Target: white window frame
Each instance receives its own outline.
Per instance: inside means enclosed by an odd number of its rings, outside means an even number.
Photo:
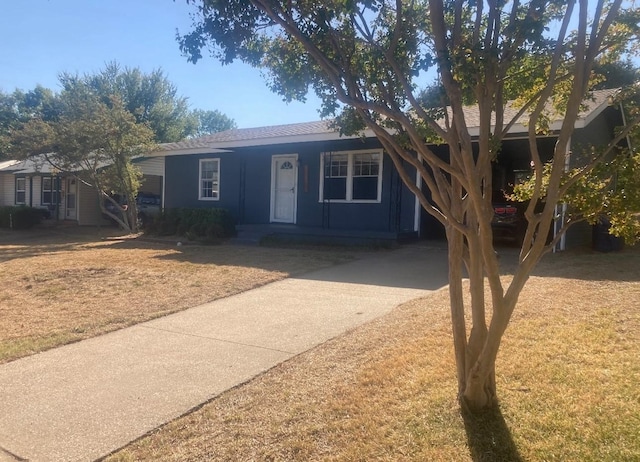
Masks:
[[[16,177],[15,180],[15,204],[18,205],[22,205],[26,204],[27,197],[26,190],[27,182],[27,178],[25,177]],[[18,180],[22,180],[23,184],[24,184],[22,189],[18,189]],[[20,201],[18,201],[18,193],[22,193],[24,197],[24,200]]]
[[[220,185],[221,167],[219,158],[208,158],[206,159],[200,159],[199,162],[198,189],[198,199],[202,201],[216,201],[220,200]],[[203,163],[213,162],[217,163],[217,186],[215,180],[212,180],[214,184],[212,184],[212,193],[216,193],[216,197],[208,197],[203,195],[203,182],[208,180],[203,179],[202,175],[203,171]]]
[[[57,205],[61,204],[60,178],[52,176],[42,176],[41,179],[41,205]],[[45,202],[44,197],[45,193],[49,193],[51,198],[51,202]],[[50,189],[45,189],[45,180],[50,180]],[[53,200],[57,198],[57,202]]]
[[[348,163],[346,179],[346,192],[345,199],[325,199],[333,203],[381,203],[382,193],[383,163],[383,149],[370,149],[368,150],[340,151],[332,152],[322,152],[320,158],[320,167],[319,202],[324,202],[325,164],[325,158],[335,155],[347,155],[348,159]],[[356,155],[362,154],[378,154],[378,172],[377,195],[377,199],[353,199],[354,160]]]

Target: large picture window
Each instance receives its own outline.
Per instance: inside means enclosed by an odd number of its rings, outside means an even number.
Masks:
[[[379,202],[381,198],[381,191],[382,151],[363,151],[328,153],[324,153],[322,157],[322,176],[320,186],[320,200],[325,200],[349,202]]]
[[[199,167],[199,200],[218,200],[219,198],[220,159],[201,159]]]
[[[26,204],[26,177],[16,177],[15,184],[15,204]]]
[[[60,204],[60,179],[52,177],[42,177],[42,192],[41,205],[51,205]]]

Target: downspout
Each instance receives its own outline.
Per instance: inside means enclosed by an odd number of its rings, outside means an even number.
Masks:
[[[627,127],[627,123],[622,102],[619,105],[619,107],[621,114],[622,119],[623,127]],[[628,133],[626,137],[627,143],[627,145],[630,152],[632,151],[632,147],[631,140],[629,134]]]
[[[162,158],[162,177],[161,198],[161,208],[163,212],[165,208],[165,204],[166,182],[166,158],[164,155]]]
[[[421,232],[420,225],[421,205],[419,199],[417,195],[415,195],[414,208],[414,230],[418,235],[418,237],[422,237]],[[416,169],[416,187],[421,190],[422,188],[422,178],[419,169]],[[422,156],[418,153],[418,162],[422,164]]]
[[[57,175],[53,177],[56,179],[51,181],[55,181],[56,194],[55,203],[55,221],[59,221],[60,209],[62,198],[62,178]]]
[[[396,187],[394,191],[394,186],[393,182],[397,175],[397,170],[394,168],[392,172],[390,172],[389,177],[389,204],[387,213],[388,219],[388,226],[387,224],[388,231],[392,231],[395,223],[395,228],[396,234],[398,231],[397,221],[396,217],[397,213],[395,214],[393,213],[394,209],[397,211],[398,206],[397,189]],[[393,203],[395,198],[395,204]]]
[[[327,198],[327,188],[326,163],[326,152],[321,155],[322,157],[321,173],[323,184],[322,210],[323,226],[324,229],[326,223],[326,229],[331,229],[330,219],[331,209],[331,200]],[[332,151],[328,151],[328,158],[329,164],[331,167],[332,155]],[[326,216],[326,222],[324,221]]]
[[[331,199],[330,197],[327,203],[327,228],[331,230]],[[329,156],[329,160],[331,166],[332,161],[333,151],[330,151]],[[326,175],[325,177],[325,187],[326,185]]]
[[[102,198],[100,193],[96,193],[96,202],[97,210],[99,211],[99,215],[97,221],[97,233],[100,237],[101,233],[102,215],[102,209],[101,204]]]
[[[238,210],[237,214],[238,218],[238,224],[245,224],[246,196],[246,159],[243,157],[240,161],[240,172],[238,188]]]
[[[398,171],[396,169],[396,177],[397,181],[396,186],[396,201],[397,207],[396,205],[395,228],[396,234],[399,234],[402,230],[402,203],[403,183],[401,179]]]
[[[33,207],[33,176],[29,176],[29,206],[32,207]]]
[[[79,226],[82,213],[81,215],[80,198],[80,191],[82,183],[77,175],[74,175],[75,180],[76,182],[75,189],[75,201],[76,217],[76,221]]]
[[[554,220],[554,238],[562,228],[565,224],[568,206],[566,202],[563,202],[560,207],[560,215],[559,220]],[[570,172],[571,156],[571,137],[567,144],[567,148],[565,154],[564,174]],[[561,237],[558,243],[554,247],[553,252],[566,250],[566,232],[563,232]],[[558,205],[556,205],[556,216],[558,216]]]

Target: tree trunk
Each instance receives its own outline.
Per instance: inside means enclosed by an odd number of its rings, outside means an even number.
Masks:
[[[463,237],[462,233],[450,226],[447,229],[449,268],[449,286],[451,317],[458,382],[458,393],[462,394],[465,388],[466,366],[466,355],[467,347],[464,303],[462,282],[463,246]]]
[[[495,375],[495,360],[479,358],[474,367],[470,370],[466,380],[466,386],[461,398],[462,405],[474,413],[488,408],[494,407],[497,403]],[[481,359],[488,361],[486,364],[480,363]]]
[[[503,297],[493,300],[493,312],[490,325],[487,331],[481,352],[474,364],[470,368],[467,374],[465,388],[462,398],[463,403],[470,411],[474,412],[495,406],[497,402],[495,375],[495,363],[502,338],[509,322],[515,301],[507,303]]]
[[[471,308],[472,326],[467,346],[466,359],[464,399],[466,405],[471,409],[482,408],[492,405],[496,394],[494,373],[490,372],[486,380],[477,376],[476,366],[481,359],[488,336],[488,330],[486,325],[484,264],[480,247],[480,239],[476,236],[468,236],[469,260],[468,266],[471,302]]]

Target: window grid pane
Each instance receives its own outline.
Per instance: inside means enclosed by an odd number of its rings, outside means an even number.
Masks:
[[[200,198],[209,199],[217,199],[219,194],[219,160],[212,160],[210,161],[201,161],[200,166]]]
[[[334,155],[325,155],[325,178],[346,178],[348,174],[348,155],[342,154],[338,154]]]
[[[16,203],[21,204],[26,202],[26,179],[24,178],[16,178]]]
[[[373,176],[378,176],[379,172],[379,154],[368,153],[366,154],[358,154],[354,155],[354,177]]]
[[[361,152],[325,153],[323,159],[324,163],[323,200],[358,201],[379,201],[379,184],[382,154],[379,152]]]
[[[59,204],[59,179],[55,179],[51,177],[44,177],[42,180],[42,199],[41,204],[46,205]]]

